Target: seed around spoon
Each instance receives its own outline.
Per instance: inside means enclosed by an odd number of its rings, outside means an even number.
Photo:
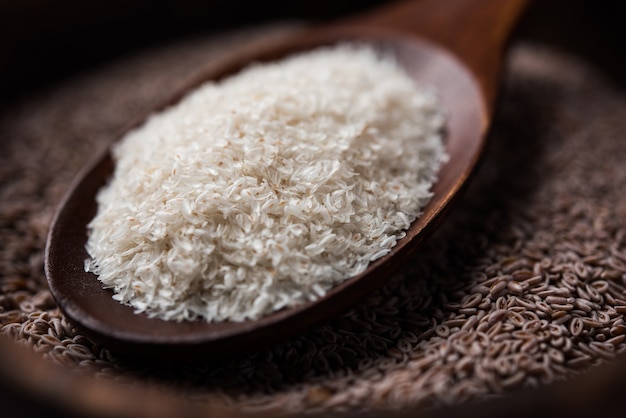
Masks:
[[[270,61],[319,46],[354,40],[367,42],[378,49],[391,52],[411,77],[421,84],[434,85],[447,112],[446,147],[450,160],[439,172],[433,198],[390,254],[372,263],[366,271],[334,287],[323,297],[313,302],[282,310],[253,321],[208,323],[200,321],[178,323],[149,318],[113,300],[111,292],[103,289],[95,276],[84,272],[86,226],[96,212],[95,196],[114,169],[109,152],[99,158],[79,176],[61,206],[50,231],[46,255],[46,271],[52,293],[67,316],[88,335],[118,352],[171,359],[180,356],[188,358],[198,355],[214,358],[254,349],[298,333],[339,313],[385,282],[408,258],[429,233],[436,227],[474,168],[482,150],[493,107],[502,44],[514,19],[520,12],[523,1],[502,2],[495,0],[440,0],[401,3],[347,24],[312,30],[234,55],[206,70],[194,82],[177,92],[166,105],[170,105],[204,81],[223,78],[255,61]],[[495,25],[494,38],[474,45],[468,43],[468,38],[480,42],[479,32],[469,24],[484,24],[484,20]],[[423,27],[426,34],[452,48],[452,52],[414,36]],[[408,27],[410,31],[389,30],[390,23],[399,28]],[[468,20],[467,10],[474,12],[473,20]],[[457,36],[449,35],[456,27],[460,32]],[[431,16],[432,21],[425,20],[424,16]]]

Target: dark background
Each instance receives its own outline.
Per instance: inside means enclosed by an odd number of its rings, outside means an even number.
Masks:
[[[255,1],[233,0],[179,1],[145,0],[0,0],[0,94],[9,95],[17,91],[47,82],[62,76],[69,76],[117,55],[130,53],[134,50],[202,32],[209,32],[279,20],[327,21],[383,3],[385,0],[301,0],[297,1],[275,0]]]
[[[5,103],[17,94],[34,89],[93,67],[117,55],[128,54],[148,46],[196,34],[279,20],[303,20],[313,22],[329,21],[383,4],[390,0],[275,0],[255,1],[233,0],[183,0],[179,1],[147,0],[0,0],[0,99]],[[589,45],[589,38],[597,38],[597,32],[603,32],[607,43],[615,43],[626,56],[626,33],[623,22],[626,17],[626,0],[535,0],[520,30],[525,31],[529,28],[532,35],[547,38],[556,43],[567,43],[569,47],[583,49],[604,59],[614,59],[603,55],[597,44]],[[559,33],[569,32],[567,39],[560,38]],[[574,26],[575,30],[563,31],[564,26]]]

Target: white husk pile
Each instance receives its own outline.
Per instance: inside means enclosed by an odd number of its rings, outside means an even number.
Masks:
[[[115,299],[149,315],[169,320],[243,321],[323,296],[329,288],[364,270],[369,262],[387,254],[430,198],[437,170],[445,157],[442,142],[443,116],[433,92],[419,88],[392,59],[384,59],[368,47],[344,45],[294,56],[280,62],[254,66],[221,82],[205,84],[173,107],[150,118],[145,125],[129,133],[113,150],[116,167],[112,181],[98,194],[98,213],[89,226],[87,270],[97,274],[105,287],[114,289]]]

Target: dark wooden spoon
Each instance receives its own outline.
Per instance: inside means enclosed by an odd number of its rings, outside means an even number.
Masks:
[[[317,301],[274,313],[255,321],[211,323],[199,321],[178,323],[149,318],[113,300],[111,291],[103,289],[95,275],[84,272],[86,226],[96,213],[95,195],[107,181],[114,167],[108,152],[98,158],[81,173],[62,203],[50,230],[47,244],[45,268],[52,294],[67,317],[89,336],[115,351],[145,358],[172,360],[189,359],[199,356],[210,358],[222,357],[253,350],[303,331],[345,310],[388,279],[408,258],[429,233],[437,226],[475,167],[484,146],[493,111],[503,50],[510,31],[526,4],[527,0],[414,0],[394,4],[373,12],[332,25],[303,31],[296,36],[287,37],[240,51],[202,71],[195,80],[177,92],[161,108],[175,103],[184,95],[202,82],[227,76],[254,61],[269,61],[318,46],[353,40],[364,41],[394,53],[400,63],[418,82],[435,86],[448,113],[445,141],[450,160],[440,171],[432,200],[390,254],[372,263],[365,272],[338,285]]]

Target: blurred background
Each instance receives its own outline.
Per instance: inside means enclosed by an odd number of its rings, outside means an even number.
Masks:
[[[0,92],[5,99],[20,90],[50,81],[60,76],[69,76],[117,55],[128,54],[135,50],[179,38],[214,31],[220,31],[272,21],[287,20],[326,21],[385,3],[385,0],[303,0],[299,1],[277,0],[253,1],[236,0],[178,1],[154,0],[0,0]]]
[[[273,0],[255,1],[233,0],[184,0],[178,1],[156,0],[0,0],[0,96],[5,102],[18,92],[34,88],[62,77],[69,77],[117,55],[129,54],[138,49],[196,34],[281,20],[324,22],[384,4],[391,0]],[[522,30],[532,26],[533,36],[551,37],[556,43],[560,33],[568,33],[567,39],[559,40],[583,48],[587,44],[592,32],[607,31],[609,41],[619,45],[626,53],[626,34],[622,22],[626,14],[626,2],[621,0],[536,0],[527,20],[532,24],[522,25]],[[576,28],[564,31],[563,25]]]

